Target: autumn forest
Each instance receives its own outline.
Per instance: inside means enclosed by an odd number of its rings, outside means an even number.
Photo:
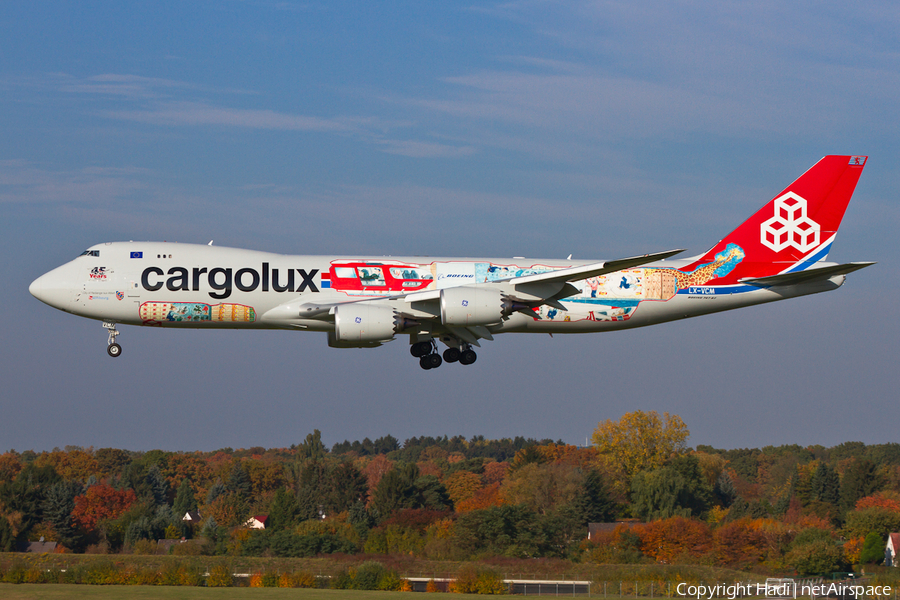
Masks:
[[[303,557],[326,555],[407,555],[433,560],[481,560],[487,557],[554,558],[593,564],[701,564],[767,573],[806,574],[845,570],[855,565],[882,562],[887,533],[900,531],[900,444],[868,445],[852,441],[831,448],[790,446],[722,450],[707,446],[687,447],[688,427],[677,415],[638,411],[598,424],[588,448],[550,440],[418,437],[400,441],[391,436],[325,446],[317,430],[289,448],[222,449],[212,452],[127,451],[123,449],[68,447],[47,452],[10,451],[0,455],[0,551],[17,552],[36,540],[56,542],[55,552],[102,554],[148,554],[160,552],[158,540],[183,540],[167,552],[197,555]],[[265,524],[264,530],[247,526],[253,517]]]

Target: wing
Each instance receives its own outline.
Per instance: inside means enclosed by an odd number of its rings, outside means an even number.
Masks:
[[[533,308],[542,304],[547,304],[561,310],[567,310],[559,301],[581,291],[570,283],[666,259],[684,251],[681,249],[591,264],[509,279],[505,282],[514,287],[514,292],[509,295]]]
[[[479,285],[488,286],[506,284],[513,286],[523,301],[554,300],[567,297],[579,291],[573,285],[567,288],[566,284],[666,259],[684,251],[682,248],[669,251],[610,261],[599,262],[585,265],[554,270],[532,275],[496,280]],[[431,290],[424,292],[415,292],[401,296],[408,302],[417,302],[440,298],[440,290]],[[569,293],[559,295],[564,290]],[[561,306],[555,306],[564,310]]]
[[[568,283],[602,275],[666,259],[684,251],[682,248],[669,251],[610,261],[600,262],[571,268],[561,269],[533,275],[512,278],[505,281],[517,285],[535,283],[548,283],[553,282]]]

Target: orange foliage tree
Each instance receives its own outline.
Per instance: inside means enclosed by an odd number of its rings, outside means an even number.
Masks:
[[[640,540],[636,533],[640,530],[625,524],[617,524],[613,530],[597,531],[593,532],[589,540],[582,541],[582,548],[587,552],[591,562],[603,564],[618,564],[638,561],[643,555],[639,548]]]
[[[881,491],[869,496],[859,499],[855,506],[856,510],[873,507],[881,507],[896,512],[900,512],[900,494],[893,491]]]
[[[97,472],[99,467],[98,463],[91,454],[82,450],[73,450],[69,452],[55,450],[49,453],[42,453],[35,461],[35,466],[52,466],[59,475],[68,480],[84,480]]]
[[[98,522],[102,520],[118,518],[136,502],[137,498],[134,490],[118,490],[106,484],[99,484],[89,487],[85,494],[74,497],[74,508],[72,512],[72,518],[75,523],[89,531],[95,529]]]
[[[484,464],[483,482],[485,485],[502,482],[508,473],[511,465],[505,461],[501,462],[492,462]]]
[[[226,481],[233,468],[235,461],[234,457],[230,454],[220,450],[205,459],[212,477],[219,477]]]
[[[240,499],[234,494],[227,493],[219,495],[212,503],[203,505],[200,511],[204,519],[212,517],[219,526],[230,527],[241,524],[246,516],[241,505]]]
[[[474,473],[467,471],[458,471],[445,478],[443,482],[448,494],[454,504],[470,499],[481,489],[482,485],[480,476]]]
[[[168,457],[166,468],[162,471],[172,489],[177,489],[183,479],[190,479],[194,487],[195,494],[198,492],[197,484],[208,480],[212,477],[212,472],[208,463],[202,457],[189,453],[175,453]]]
[[[243,466],[250,480],[251,488],[251,493],[255,496],[260,496],[268,492],[273,492],[285,485],[284,471],[281,465],[273,462],[268,462],[253,460],[244,460]]]
[[[457,513],[462,513],[502,505],[504,501],[501,495],[500,490],[501,482],[495,482],[484,487],[477,491],[471,498],[461,501],[454,506]]]
[[[843,549],[844,555],[848,563],[852,565],[859,563],[860,557],[864,543],[865,537],[856,537],[848,540],[844,543]]]
[[[762,498],[762,486],[756,483],[752,483],[741,476],[733,469],[727,467],[723,470],[728,473],[737,494],[739,496],[749,501],[758,500]]]
[[[683,556],[688,556],[696,558],[709,552],[712,545],[712,536],[710,528],[704,523],[683,517],[677,516],[666,519],[655,521],[635,527],[633,531],[640,537],[642,553],[659,561],[670,563]]]
[[[440,479],[443,475],[443,472],[439,466],[435,462],[431,461],[420,461],[416,463],[416,464],[419,469],[420,476],[429,475],[435,476]]]
[[[596,462],[598,455],[595,448],[579,448],[573,445],[551,443],[535,448],[543,457],[545,462],[552,462],[561,463],[587,469]]]
[[[0,483],[8,482],[13,480],[22,468],[22,466],[17,456],[14,453],[8,452],[0,455]]]
[[[393,461],[390,461],[384,454],[379,454],[370,460],[360,469],[362,473],[367,479],[369,494],[369,504],[376,488],[382,477],[393,468]]]
[[[829,531],[834,529],[832,522],[827,518],[805,512],[798,502],[792,500],[788,510],[782,519],[783,523],[792,525],[794,530],[801,530],[809,528],[816,528]]]
[[[766,528],[775,522],[769,519],[758,519],[742,518],[723,525],[714,531],[714,550],[718,565],[751,566],[763,561],[767,556],[770,546]]]

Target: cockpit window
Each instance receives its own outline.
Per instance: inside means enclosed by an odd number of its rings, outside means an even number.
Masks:
[[[86,250],[79,256],[86,256],[99,257],[100,255],[100,251],[98,250]]]

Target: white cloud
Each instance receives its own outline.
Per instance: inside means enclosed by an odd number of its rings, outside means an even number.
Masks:
[[[20,203],[24,204],[45,203],[100,203],[117,201],[147,187],[144,180],[150,171],[138,168],[115,168],[87,167],[79,170],[55,171],[21,160],[0,161],[0,203]]]
[[[476,148],[471,145],[458,146],[447,144],[409,140],[385,140],[377,141],[383,152],[415,158],[434,158],[438,157],[449,158],[469,156],[477,152]]]
[[[191,126],[228,126],[248,128],[290,131],[307,131],[348,132],[356,127],[352,122],[348,121],[282,113],[265,109],[242,109],[212,106],[207,104],[192,102],[174,102],[159,104],[149,108],[116,110],[106,111],[102,113],[111,118],[157,125],[174,126],[186,125]]]

